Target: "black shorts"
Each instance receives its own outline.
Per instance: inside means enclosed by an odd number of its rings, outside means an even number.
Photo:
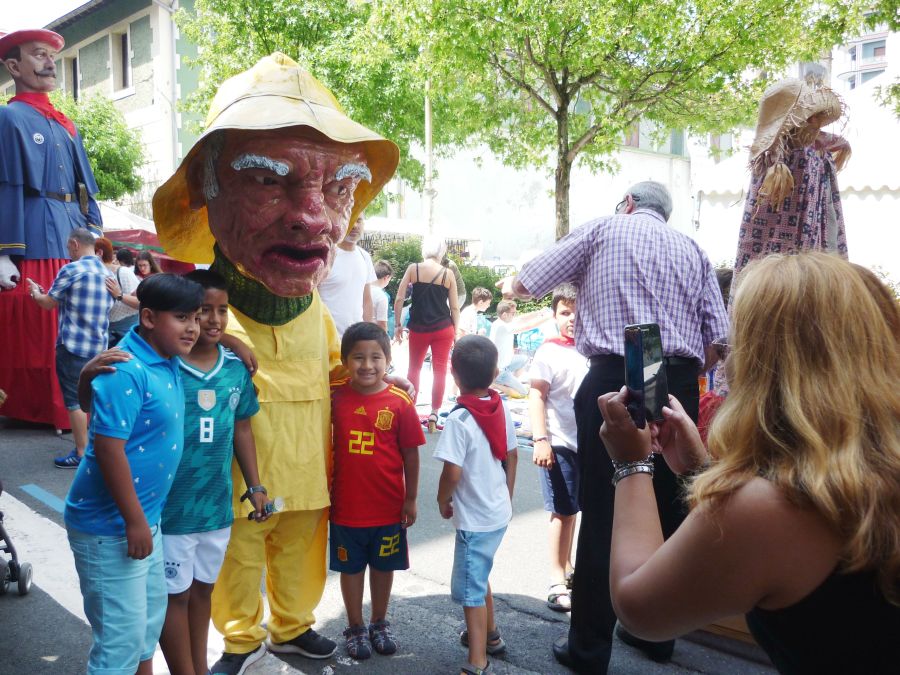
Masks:
[[[348,574],[356,574],[363,571],[367,566],[380,571],[388,571],[405,570],[409,568],[408,548],[405,529],[398,523],[386,526],[364,527],[344,526],[330,523],[330,570]]]

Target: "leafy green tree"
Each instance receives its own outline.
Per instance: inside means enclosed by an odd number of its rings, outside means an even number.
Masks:
[[[385,290],[387,291],[393,301],[396,297],[398,286],[407,268],[410,264],[422,261],[421,250],[422,241],[420,237],[410,237],[397,241],[387,242],[371,252],[374,260],[385,260],[390,263],[394,271],[394,275]]]
[[[827,4],[810,0],[562,0],[382,0],[382,21],[422,44],[423,69],[436,96],[452,96],[459,105],[453,116],[469,120],[470,140],[484,143],[505,162],[515,167],[555,167],[556,236],[568,233],[570,174],[577,159],[593,170],[610,166],[610,156],[629,129],[642,119],[660,124],[660,129],[688,129],[698,132],[729,129],[750,120],[767,79],[760,73],[776,73],[795,60],[814,60],[860,20],[860,0]],[[454,121],[435,115],[435,129]]]
[[[53,105],[73,121],[81,134],[87,155],[99,189],[99,199],[116,200],[141,188],[144,182],[138,172],[144,161],[144,148],[138,131],[129,129],[122,114],[117,110],[111,100],[103,96],[97,95],[77,102],[69,95],[57,90],[49,95]]]
[[[487,312],[493,312],[497,303],[501,299],[501,295],[494,285],[501,277],[493,272],[489,267],[469,264],[463,259],[454,257],[464,281],[468,292],[468,297],[467,302],[471,302],[472,291],[477,287],[482,287],[492,292],[494,296]]]
[[[99,198],[109,200],[116,200],[141,188],[144,182],[138,172],[144,161],[144,148],[138,131],[129,129],[123,116],[110,99],[98,94],[77,102],[67,94],[57,91],[50,95],[55,106],[73,120],[82,136],[84,143],[99,190]]]
[[[397,143],[401,151],[400,176],[415,187],[421,187],[424,167],[410,155],[410,145],[422,142],[424,134],[424,80],[420,72],[419,45],[399,33],[386,31],[385,25],[374,19],[377,3],[345,0],[197,0],[193,10],[180,9],[175,19],[186,37],[198,46],[198,56],[188,62],[202,69],[200,87],[187,100],[187,109],[205,116],[210,101],[223,80],[246,69],[260,58],[275,51],[280,51],[293,58],[330,89],[352,118]],[[464,135],[456,132],[456,125],[444,125],[434,139],[437,145],[458,143]],[[446,98],[433,99],[436,115],[452,120],[452,113]]]

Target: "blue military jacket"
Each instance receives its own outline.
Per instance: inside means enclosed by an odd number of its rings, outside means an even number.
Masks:
[[[87,227],[102,235],[100,211],[95,199],[98,189],[79,133],[72,137],[62,125],[47,118],[28,104],[16,101],[0,108],[0,246],[0,254],[33,259],[69,258],[66,243],[70,232],[77,227]],[[80,211],[77,185],[85,183],[89,196],[87,218]],[[47,197],[47,192],[74,195],[73,200],[68,203]]]

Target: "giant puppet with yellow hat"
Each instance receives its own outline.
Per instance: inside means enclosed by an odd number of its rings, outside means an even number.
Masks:
[[[400,159],[397,146],[348,118],[330,91],[288,57],[276,52],[221,85],[211,105],[204,132],[174,174],[153,196],[153,212],[160,241],[170,256],[189,262],[209,264],[227,279],[231,312],[228,331],[252,349],[260,365],[254,378],[261,410],[252,420],[260,473],[270,496],[284,499],[283,510],[263,524],[235,517],[228,551],[213,594],[212,620],[225,637],[225,653],[212,673],[236,673],[264,655],[267,635],[270,650],[327,659],[336,645],[310,628],[324,587],[330,462],[330,377],[340,366],[338,339],[334,325],[315,288],[328,274],[335,250],[350,224],[392,176]],[[248,489],[238,471],[233,473],[235,513],[246,511],[239,497]],[[264,567],[271,616],[265,629],[260,579]]]
[[[741,223],[734,273],[736,278],[749,261],[774,253],[791,253],[809,250],[831,251],[847,257],[847,245],[837,175],[850,156],[850,144],[839,135],[823,132],[822,128],[840,120],[844,112],[843,102],[836,93],[813,78],[803,80],[791,78],[774,83],[764,93],[760,103],[756,132],[751,148],[751,181]]]
[[[14,418],[53,425],[60,429],[72,428],[79,452],[86,444],[86,428],[79,411],[67,411],[57,382],[54,356],[58,332],[56,311],[46,312],[30,300],[27,277],[48,290],[59,271],[70,259],[66,244],[73,229],[86,227],[101,235],[101,216],[95,199],[98,189],[79,132],[71,120],[53,106],[47,95],[57,87],[56,59],[64,44],[62,36],[50,30],[34,29],[0,34],[0,59],[15,83],[16,93],[0,111],[0,262],[0,387],[11,394],[3,414]]]

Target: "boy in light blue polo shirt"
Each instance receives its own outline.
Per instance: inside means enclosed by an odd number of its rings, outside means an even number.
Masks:
[[[151,675],[152,658],[166,611],[166,589],[159,524],[162,509],[182,455],[184,395],[175,356],[188,354],[199,335],[197,315],[204,294],[200,285],[172,274],[159,274],[144,280],[136,291],[140,304],[140,322],[118,345],[133,358],[118,364],[114,372],[89,381],[92,401],[88,445],[66,499],[64,517],[93,639],[87,673]]]

